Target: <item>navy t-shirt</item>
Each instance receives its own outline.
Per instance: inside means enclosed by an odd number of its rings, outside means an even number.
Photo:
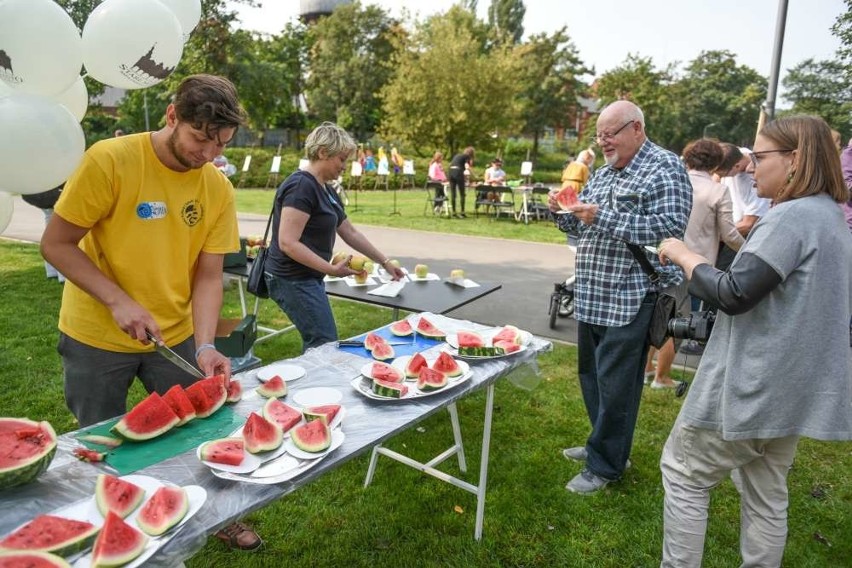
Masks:
[[[299,240],[319,256],[328,261],[332,257],[337,229],[346,218],[345,211],[333,191],[323,186],[308,172],[298,171],[288,177],[276,191],[272,230],[272,240],[264,270],[280,278],[295,279],[323,278],[324,274],[295,261],[280,250],[277,238],[279,231],[282,207],[291,207],[308,214],[309,218]]]
[[[469,163],[470,159],[469,154],[461,153],[454,156],[451,161],[450,170],[450,175],[458,176],[463,175],[465,165]]]

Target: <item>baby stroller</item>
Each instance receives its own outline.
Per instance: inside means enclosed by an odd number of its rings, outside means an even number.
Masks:
[[[574,312],[574,286],[575,276],[573,275],[563,282],[554,284],[554,290],[550,297],[549,308],[549,325],[550,329],[555,329],[557,318],[563,318],[570,317]]]

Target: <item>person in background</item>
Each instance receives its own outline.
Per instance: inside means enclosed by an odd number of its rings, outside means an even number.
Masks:
[[[593,494],[621,477],[628,462],[643,388],[643,377],[649,343],[648,332],[659,289],[677,285],[684,279],[678,267],[661,267],[655,257],[648,257],[661,278],[654,286],[625,243],[655,246],[666,237],[683,237],[692,204],[692,191],[686,171],[677,156],[651,142],[646,136],[644,116],[640,108],[629,101],[621,100],[608,105],[598,117],[596,139],[607,162],[583,189],[582,202],[570,207],[571,215],[558,215],[557,224],[562,231],[579,233],[576,259],[575,316],[578,321],[578,361],[580,385],[592,430],[584,445],[563,449],[564,458],[584,462],[586,467],[565,486],[568,491],[581,494]],[[552,212],[560,210],[553,191],[547,204]]]
[[[323,281],[325,275],[343,277],[356,274],[348,265],[351,255],[331,265],[336,235],[341,237],[346,244],[379,264],[396,280],[404,277],[404,272],[379,251],[349,220],[342,205],[328,185],[342,173],[349,157],[356,149],[354,141],[346,131],[334,123],[324,122],[313,130],[306,139],[305,148],[309,163],[305,170],[294,172],[281,185],[276,192],[273,213],[272,233],[275,237],[270,245],[265,266],[265,277],[270,295],[297,328],[302,339],[304,351],[338,339],[336,326]]]
[[[495,186],[500,186],[505,185],[506,179],[506,174],[502,167],[502,160],[498,157],[493,160],[490,167],[485,170],[484,175],[484,184]]]
[[[662,567],[697,567],[702,564],[711,490],[731,475],[741,499],[740,552],[743,566],[781,566],[787,535],[788,491],[786,482],[801,435],[820,440],[851,440],[852,432],[852,354],[849,319],[852,308],[852,238],[837,238],[847,229],[837,204],[849,199],[829,129],[821,118],[789,115],[769,123],[759,132],[750,158],[758,194],[775,204],[756,225],[728,270],[723,272],[677,239],[665,239],[660,246],[660,261],[681,266],[689,280],[689,292],[720,310],[691,387],[664,448],[660,463],[665,493]]]
[[[462,153],[457,154],[452,158],[448,177],[450,185],[452,213],[456,218],[465,218],[465,194],[467,181],[466,175],[473,163],[475,156],[475,149],[471,146],[467,146]],[[460,198],[460,213],[457,213],[457,191]]]
[[[435,190],[434,203],[434,212],[438,214],[441,210],[441,205],[436,204],[443,203],[446,198],[445,190],[447,183],[447,178],[442,165],[443,159],[443,155],[440,151],[436,151],[433,157],[429,164],[427,176],[427,181],[436,182],[441,183],[441,187]]]
[[[721,241],[735,251],[739,250],[744,241],[733,222],[731,200],[726,187],[714,181],[712,174],[719,166],[723,157],[722,147],[716,142],[708,139],[699,139],[688,144],[683,152],[683,158],[693,190],[693,203],[684,239],[687,247],[706,258],[714,265]],[[646,370],[646,381],[652,389],[675,388],[680,387],[681,381],[673,381],[670,375],[675,356],[674,340],[670,337],[657,354],[656,370],[651,367],[655,349],[650,348]],[[679,315],[684,316],[692,311],[685,284],[677,295],[680,299],[677,309]]]
[[[848,200],[840,205],[845,217],[848,228],[852,232],[852,139],[850,139],[848,144],[842,151],[840,155],[840,159],[844,180],[848,190],[851,192]]]
[[[44,216],[45,227],[48,224],[53,214],[53,209],[59,197],[64,186],[64,183],[48,191],[35,194],[21,194],[23,201],[41,210]],[[60,283],[65,283],[65,278],[58,270],[45,259],[44,264],[46,276],[49,280],[55,278]]]
[[[564,169],[561,178],[561,190],[568,186],[573,187],[578,195],[590,178],[590,169],[594,163],[595,157],[595,152],[590,148],[581,151],[578,155],[576,160],[571,161]]]
[[[230,359],[215,349],[213,342],[223,298],[223,255],[240,249],[233,186],[211,163],[247,119],[232,83],[221,76],[191,75],[181,82],[165,113],[165,124],[160,130],[103,140],[89,147],[80,165],[66,183],[40,244],[43,256],[67,277],[59,317],[59,352],[63,363],[66,403],[83,427],[126,413],[126,398],[135,376],[139,378],[147,391],[163,394],[174,385],[190,386],[197,378],[171,363],[154,350],[146,334],[177,352],[188,361],[194,361],[205,375],[223,374],[230,381]],[[236,549],[257,549],[263,541],[242,523],[234,523],[216,534]]]

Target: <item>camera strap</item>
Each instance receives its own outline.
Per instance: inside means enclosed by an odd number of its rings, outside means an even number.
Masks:
[[[624,241],[627,247],[639,263],[644,272],[648,275],[649,279],[654,286],[658,286],[660,275],[654,268],[647,257],[644,251],[636,244]]]

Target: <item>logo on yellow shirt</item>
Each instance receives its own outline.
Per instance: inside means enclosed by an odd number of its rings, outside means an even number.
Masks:
[[[203,219],[204,213],[203,207],[200,201],[194,199],[184,204],[181,211],[181,216],[184,222],[189,226],[194,226]]]
[[[166,217],[167,211],[167,205],[163,202],[142,202],[137,205],[136,210],[137,216],[141,219],[146,220],[161,219]]]

